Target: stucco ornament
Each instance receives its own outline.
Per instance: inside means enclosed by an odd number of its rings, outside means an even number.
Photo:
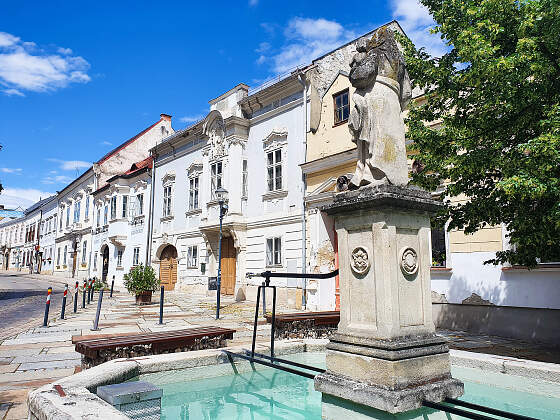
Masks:
[[[350,258],[350,264],[353,271],[358,274],[364,274],[369,270],[370,266],[370,262],[368,252],[365,247],[360,246],[353,249]]]
[[[401,256],[400,263],[401,269],[405,275],[413,275],[417,273],[418,267],[418,257],[417,253],[414,249],[409,247],[406,247],[401,250]]]
[[[362,39],[357,43],[357,52],[352,59],[349,77],[352,85],[356,89],[353,95],[349,121],[349,129],[358,148],[358,160],[355,173],[349,185],[350,189],[355,189],[369,184],[378,185],[387,183],[404,187],[408,182],[408,175],[405,142],[405,127],[401,112],[406,108],[411,97],[411,86],[403,55],[399,50],[392,30],[384,27],[375,32],[370,40]]]

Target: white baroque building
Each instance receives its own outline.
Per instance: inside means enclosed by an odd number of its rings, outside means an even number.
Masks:
[[[257,286],[263,279],[246,279],[246,273],[268,270],[284,272],[301,272],[303,265],[303,186],[300,165],[305,157],[304,95],[300,72],[296,72],[280,82],[251,93],[246,85],[240,84],[210,102],[210,113],[201,121],[174,134],[151,150],[154,158],[153,209],[153,227],[151,246],[151,262],[159,270],[162,283],[169,288],[177,288],[195,293],[206,293],[210,281],[217,276],[219,231],[219,205],[215,195],[216,189],[221,186],[228,190],[227,211],[223,221],[222,262],[222,293],[241,299],[255,299]],[[279,302],[299,308],[302,302],[301,281],[278,279],[273,282],[279,287]]]

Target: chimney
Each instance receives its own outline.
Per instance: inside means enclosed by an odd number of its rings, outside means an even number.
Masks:
[[[160,117],[163,121],[164,120],[171,122],[171,120],[172,116],[167,114],[162,113],[161,115],[160,113]]]

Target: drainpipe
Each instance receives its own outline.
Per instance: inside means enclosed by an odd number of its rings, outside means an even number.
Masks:
[[[155,182],[156,164],[157,152],[154,150],[152,153],[152,160],[153,158],[151,174],[150,199],[150,203],[148,215],[148,230],[146,248],[146,253],[145,266],[151,265],[151,248],[153,233],[153,218],[154,196]],[[157,143],[156,146],[157,149]]]
[[[305,202],[306,186],[306,178],[302,170],[302,190],[303,196],[302,209],[303,207],[301,224],[302,228],[302,273],[306,273],[306,206]],[[304,115],[303,122],[303,135],[304,157],[304,162],[307,157],[307,141],[306,137],[307,133],[307,91],[304,74],[301,72],[298,76],[298,80],[303,88],[303,111]],[[306,294],[307,278],[302,278],[302,310],[306,310]]]

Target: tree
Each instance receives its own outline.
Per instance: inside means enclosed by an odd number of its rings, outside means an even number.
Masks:
[[[498,264],[506,262],[534,267],[539,261],[558,261],[560,253],[560,2],[556,0],[419,0],[428,8],[436,23],[432,31],[439,34],[450,48],[442,58],[431,57],[423,48],[418,49],[408,40],[401,36],[409,73],[414,85],[426,90],[425,101],[412,106],[407,118],[408,134],[423,169],[413,175],[413,182],[431,190],[443,184],[445,188],[446,206],[438,216],[439,223],[449,220],[449,229],[463,229],[468,235],[487,225],[505,225],[512,249],[499,252],[488,263]],[[467,196],[469,200],[453,206],[448,198]],[[443,121],[439,129],[430,129],[424,121]]]

